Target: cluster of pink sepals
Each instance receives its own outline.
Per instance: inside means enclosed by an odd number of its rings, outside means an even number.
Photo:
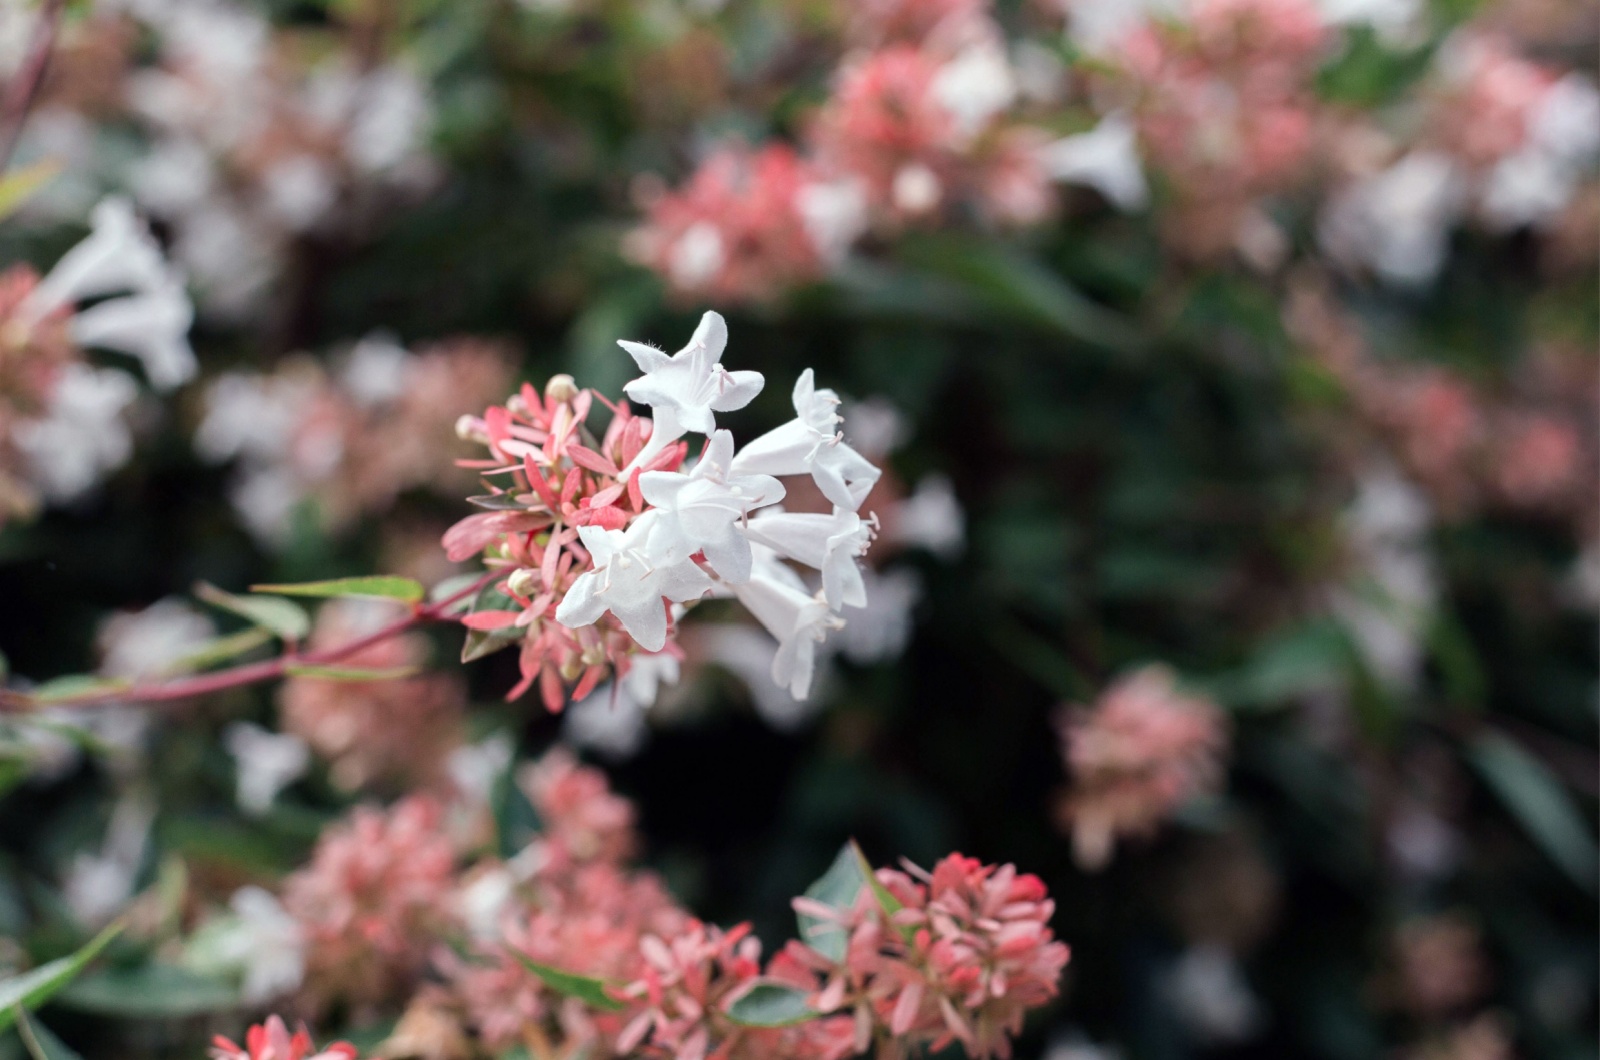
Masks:
[[[576,682],[571,698],[582,699],[634,651],[634,640],[618,625],[569,628],[555,619],[555,608],[578,576],[592,566],[577,531],[582,525],[620,531],[648,508],[639,487],[639,475],[648,470],[678,471],[687,455],[687,442],[669,444],[643,464],[631,467],[650,439],[651,419],[634,415],[625,401],[615,403],[591,389],[578,390],[570,376],[556,376],[542,394],[527,382],[505,405],[488,408],[483,418],[463,421],[462,433],[489,446],[492,458],[457,462],[481,471],[494,492],[472,500],[493,510],[465,518],[443,539],[450,560],[462,561],[490,548],[485,564],[492,569],[537,571],[537,578],[507,578],[499,586],[520,610],[481,610],[462,617],[467,628],[485,633],[512,628],[524,630],[521,652],[522,680],[507,697],[519,697],[537,680],[544,705],[556,712],[566,703],[568,683]],[[596,399],[613,414],[602,440],[595,440],[585,423]]]
[[[451,838],[445,804],[430,796],[411,796],[384,812],[366,806],[322,837],[310,863],[284,882],[283,904],[306,943],[306,977],[295,1004],[312,1013],[343,1005],[375,1011],[401,1000],[407,1007],[394,1036],[420,1050],[444,1027],[460,1042],[471,1036],[494,1054],[531,1041],[534,1055],[669,1058],[673,1060],[837,1060],[874,1050],[879,1057],[899,1057],[960,1042],[971,1057],[1007,1056],[1026,1012],[1053,999],[1070,950],[1049,929],[1054,905],[1038,877],[952,853],[929,870],[872,869],[853,844],[796,906],[802,934],[765,961],[747,923],[724,929],[689,916],[652,873],[632,865],[634,807],[609,790],[602,774],[557,751],[520,772],[520,784],[543,821],[543,833],[509,859],[483,858],[462,865],[463,837]],[[219,1041],[215,1060],[306,1060],[312,1049],[304,1032],[291,1037],[277,1019],[251,1032],[245,1049]],[[754,1011],[751,1003],[778,995],[788,1007],[781,1013]],[[317,1055],[324,1060],[354,1060],[337,1044]],[[392,1041],[393,1055],[458,1055],[403,1051]],[[573,978],[588,982],[587,992],[571,989]]]

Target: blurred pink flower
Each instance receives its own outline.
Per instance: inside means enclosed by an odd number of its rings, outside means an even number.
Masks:
[[[1060,714],[1059,725],[1072,782],[1058,810],[1063,824],[1071,830],[1078,864],[1093,871],[1108,863],[1118,837],[1148,835],[1185,800],[1216,790],[1223,780],[1223,760],[1229,740],[1225,715],[1210,701],[1178,692],[1175,674],[1166,668],[1152,664],[1115,681],[1093,708],[1072,708]]]

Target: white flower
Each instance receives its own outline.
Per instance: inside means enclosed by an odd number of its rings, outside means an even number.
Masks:
[[[669,277],[674,285],[685,290],[699,290],[709,283],[724,266],[726,258],[723,238],[717,226],[703,219],[691,225],[672,245],[668,252],[667,263]]]
[[[936,208],[943,197],[943,185],[938,176],[931,168],[921,162],[913,162],[901,167],[896,173],[891,186],[891,199],[895,207],[906,214],[917,215],[926,213]]]
[[[190,655],[215,635],[215,626],[209,618],[179,598],[170,597],[158,601],[139,611],[118,613],[105,620],[98,633],[97,643],[101,656],[100,674],[136,680],[159,676],[179,661]]]
[[[125,373],[113,370],[100,370],[78,363],[66,365],[57,383],[46,418],[18,423],[13,430],[12,439],[28,460],[33,478],[47,497],[59,501],[73,500],[88,492],[105,474],[123,465],[132,453],[132,436],[122,414],[137,398],[137,384]]]
[[[113,811],[101,849],[98,853],[79,852],[74,859],[62,884],[62,897],[79,922],[87,927],[99,927],[116,915],[131,896],[144,858],[155,809],[147,799],[138,795],[127,795],[118,801]]]
[[[556,620],[573,629],[591,624],[609,610],[639,645],[649,651],[660,651],[666,644],[667,616],[663,599],[678,603],[700,597],[711,585],[709,578],[685,555],[652,551],[650,539],[658,526],[658,517],[647,511],[625,530],[613,531],[593,526],[577,528],[584,547],[590,552],[594,566],[575,581],[557,608]]]
[[[821,593],[812,596],[758,568],[747,583],[733,586],[733,592],[741,602],[779,642],[778,650],[772,661],[771,676],[778,686],[787,689],[795,699],[805,699],[809,692],[816,666],[817,648],[830,631],[842,628],[843,620],[831,612]]]
[[[1257,1033],[1265,1019],[1261,1004],[1253,993],[1232,953],[1217,944],[1191,946],[1178,960],[1165,979],[1165,992],[1173,1006],[1194,1037],[1203,1044],[1228,1045],[1248,1040]]]
[[[796,198],[796,207],[820,259],[827,265],[836,265],[844,260],[852,244],[866,229],[868,222],[868,197],[864,183],[852,177],[826,181],[813,181],[803,186]]]
[[[457,789],[470,804],[488,805],[494,784],[508,769],[514,756],[514,748],[510,738],[505,732],[499,732],[477,743],[465,745],[452,751],[446,761],[446,771]]]
[[[798,700],[774,683],[772,676],[773,663],[778,650],[778,644],[763,631],[747,624],[735,623],[713,623],[702,626],[697,632],[697,643],[706,660],[727,670],[745,684],[757,713],[772,727],[783,732],[792,731],[816,714],[820,707],[820,699]],[[814,686],[823,684],[829,677],[828,660],[824,655],[816,660],[819,671],[812,682]]]
[[[140,291],[164,285],[168,282],[168,270],[160,251],[145,226],[135,215],[127,199],[113,197],[101,201],[92,212],[90,235],[66,252],[33,292],[31,303],[38,312],[47,312],[59,306],[122,291]]]
[[[1423,6],[1421,0],[1316,0],[1324,21],[1333,25],[1367,24],[1373,27],[1385,41],[1392,44],[1407,42],[1418,25]]]
[[[855,511],[835,507],[832,514],[775,512],[761,515],[749,523],[746,532],[750,539],[764,543],[782,555],[821,571],[824,595],[829,607],[836,610],[844,606],[865,607],[867,598],[861,570],[855,559],[865,553],[875,535],[876,521],[863,521]]]
[[[1138,154],[1135,129],[1124,114],[1115,113],[1106,116],[1093,130],[1059,139],[1041,149],[1041,160],[1047,173],[1056,180],[1086,185],[1097,190],[1110,202],[1126,212],[1144,207],[1148,200],[1148,188]]]
[[[231,914],[209,920],[190,941],[183,955],[183,965],[199,973],[237,976],[241,981],[241,999],[250,1005],[261,1004],[296,990],[303,980],[305,968],[305,941],[300,925],[271,893],[255,885],[237,889],[230,902]]]
[[[960,553],[965,541],[965,519],[964,512],[948,478],[941,474],[934,473],[923,477],[912,494],[901,501],[895,510],[892,521],[894,541],[907,547],[922,547],[939,558],[950,559]]]
[[[502,915],[515,895],[517,881],[512,872],[502,866],[494,866],[478,873],[456,893],[457,911],[471,938],[480,942],[497,941],[503,933]]]
[[[113,349],[139,358],[152,386],[159,390],[169,390],[193,378],[197,370],[197,362],[187,337],[194,313],[192,304],[177,281],[170,279],[128,296],[107,300],[79,311],[71,321],[71,335],[79,345]]]
[[[792,395],[797,418],[750,442],[735,457],[731,466],[734,474],[760,473],[778,476],[810,472],[823,495],[837,507],[857,510],[882,472],[844,442],[837,429],[839,397],[830,389],[816,389],[812,370],[808,368],[799,376]]]
[[[645,375],[626,384],[624,390],[629,397],[657,410],[656,435],[665,433],[659,412],[671,410],[673,423],[684,430],[710,435],[716,428],[713,413],[733,411],[747,406],[761,390],[765,380],[759,372],[749,371],[730,372],[719,363],[727,343],[727,326],[719,313],[706,311],[687,346],[672,356],[646,344],[622,340],[618,343],[631,355]]]
[[[931,87],[934,98],[953,116],[958,136],[969,140],[982,131],[992,118],[1012,105],[1017,93],[1016,81],[1004,49],[998,41],[990,39],[966,47],[935,74]]]
[[[639,485],[644,498],[661,514],[660,534],[672,539],[685,556],[702,550],[709,565],[723,578],[737,582],[749,578],[752,561],[749,543],[737,528],[752,509],[782,500],[785,487],[769,475],[729,475],[734,445],[731,433],[723,429],[712,433],[706,451],[688,474],[659,471],[648,472],[640,476]]]
[[[678,658],[666,653],[637,653],[632,656],[627,673],[614,684],[602,685],[583,700],[569,706],[563,714],[563,738],[573,745],[593,750],[609,758],[619,760],[631,757],[641,749],[649,735],[645,715],[656,701],[663,684],[672,685],[679,680],[681,667]]]
[[[1180,0],[1062,0],[1068,17],[1067,37],[1072,44],[1088,53],[1102,53],[1118,43],[1150,14],[1172,15],[1180,6]]]
[[[1383,278],[1398,284],[1421,284],[1430,281],[1438,272],[1448,248],[1449,230],[1461,211],[1465,195],[1465,180],[1455,162],[1439,152],[1413,151],[1385,171],[1364,178],[1335,196],[1319,220],[1319,239],[1330,255],[1347,263],[1368,265]]]
[[[310,763],[309,751],[304,741],[293,734],[272,732],[250,722],[235,722],[225,733],[225,745],[236,761],[237,783],[236,801],[242,810],[253,816],[264,814],[284,788],[304,774]]]
[[[829,640],[827,645],[857,665],[872,665],[899,658],[904,652],[913,630],[913,611],[922,595],[922,583],[915,570],[895,569],[881,574],[869,568],[863,572],[866,606],[851,612],[850,619],[836,637]]]
[[[358,404],[369,408],[387,404],[404,396],[412,355],[387,334],[375,333],[363,338],[351,349],[341,375],[343,384]]]
[[[330,165],[311,155],[301,154],[277,162],[263,173],[261,194],[265,210],[289,228],[298,232],[307,232],[316,228],[331,212],[338,199],[337,177]]]

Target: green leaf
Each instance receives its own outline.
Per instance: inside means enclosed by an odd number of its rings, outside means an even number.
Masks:
[[[843,847],[826,873],[806,889],[806,897],[834,909],[847,910],[853,907],[862,887],[867,885],[869,875],[864,857],[851,841]],[[847,932],[840,924],[804,913],[797,913],[801,941],[833,962],[844,959],[848,944]]]
[[[58,1003],[81,1012],[104,1016],[139,1019],[191,1017],[236,1008],[240,1003],[238,992],[233,986],[172,964],[150,963],[135,967],[110,969],[83,977],[62,992]]]
[[[490,631],[468,630],[464,641],[461,659],[463,663],[472,662],[522,641],[526,630],[519,627],[507,627]],[[520,610],[520,606],[495,583],[485,587],[472,602],[468,613],[489,610]]]
[[[16,1016],[19,1034],[32,1060],[82,1060],[81,1056],[63,1042],[43,1024],[31,1020],[19,1005],[13,1011]]]
[[[502,858],[510,859],[523,850],[544,825],[539,814],[515,779],[516,763],[513,758],[496,778],[491,790],[491,796],[496,835],[496,846]]]
[[[264,584],[251,586],[252,592],[311,597],[370,597],[395,599],[411,603],[420,602],[426,594],[422,584],[412,579],[397,576],[377,575],[292,584]]]
[[[880,907],[886,915],[891,916],[905,907],[877,878],[875,871],[856,841],[852,839],[848,845],[857,858],[861,871],[868,885],[871,889]]]
[[[34,702],[46,704],[74,699],[82,696],[126,690],[132,683],[123,678],[104,678],[91,675],[66,675],[45,682],[35,687],[28,695]]]
[[[209,604],[244,618],[258,626],[270,630],[281,639],[292,642],[304,639],[310,631],[310,617],[300,605],[281,597],[245,597],[236,595],[204,582],[196,583],[193,591],[196,597]]]
[[[753,987],[736,999],[725,1011],[731,1022],[742,1026],[767,1028],[792,1026],[819,1017],[819,1013],[809,1005],[807,992],[784,983],[758,980]]]
[[[19,1011],[36,1009],[70,984],[123,928],[122,922],[117,922],[108,927],[88,943],[74,953],[47,963],[20,975],[0,980],[0,1032],[12,1026]]]
[[[1486,782],[1545,853],[1581,888],[1592,893],[1596,886],[1596,864],[1600,859],[1600,851],[1584,817],[1557,779],[1542,762],[1503,735],[1487,732],[1471,742],[1467,755]]]
[[[535,961],[512,948],[513,955],[551,989],[566,996],[574,997],[591,1007],[607,1011],[620,1011],[624,1006],[606,992],[606,985],[603,980],[563,971]]]
[[[326,680],[354,682],[365,682],[395,680],[413,676],[422,670],[416,666],[408,666],[378,669],[330,666],[289,662],[285,666],[284,671],[287,676],[316,678]]]
[[[165,673],[184,673],[208,668],[231,660],[268,643],[274,638],[270,629],[254,627],[205,642],[193,652],[174,662],[165,669]]]
[[[54,160],[45,159],[0,177],[0,221],[10,216],[30,197],[58,173],[62,166]]]

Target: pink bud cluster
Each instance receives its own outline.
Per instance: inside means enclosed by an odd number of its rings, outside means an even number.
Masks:
[[[1076,859],[1085,869],[1098,869],[1108,863],[1118,837],[1150,835],[1182,802],[1216,790],[1224,778],[1223,759],[1228,747],[1228,726],[1222,712],[1208,700],[1179,692],[1173,671],[1152,664],[1115,681],[1092,708],[1074,707],[1062,712],[1058,720],[1071,783],[1058,808],[1062,824],[1071,831]]]
[[[679,190],[667,192],[650,183],[640,195],[648,219],[629,241],[635,257],[662,274],[680,296],[733,301],[767,298],[789,286],[822,277],[865,232],[937,223],[967,205],[995,224],[1025,224],[1040,220],[1051,208],[1050,184],[1037,155],[1041,137],[1007,118],[1016,90],[1001,34],[982,3],[971,0],[879,0],[852,6],[848,19],[849,49],[838,62],[831,95],[805,122],[804,153],[784,145],[722,147],[707,157]]]
[[[425,967],[433,944],[444,928],[447,897],[455,879],[455,848],[442,828],[443,812],[440,802],[425,796],[410,796],[387,811],[359,807],[346,823],[328,830],[319,841],[310,863],[289,877],[283,887],[283,907],[299,925],[305,939],[306,967],[302,997],[310,1008],[320,1010],[341,1001],[359,1010],[393,997],[412,986]]]
[[[1182,22],[1146,21],[1122,41],[1115,57],[1112,93],[1130,109],[1147,158],[1164,173],[1178,197],[1175,225],[1192,249],[1203,252],[1231,244],[1244,209],[1261,195],[1283,189],[1301,170],[1312,147],[1315,113],[1312,79],[1328,38],[1322,16],[1312,0],[1193,0]]]
[[[1025,1013],[1053,998],[1069,953],[1049,930],[1053,906],[1038,878],[952,854],[928,872],[883,870],[836,906],[797,898],[797,911],[850,939],[839,958],[814,935],[783,948],[768,962],[747,924],[725,929],[696,920],[677,904],[654,875],[633,866],[633,807],[609,790],[602,775],[558,751],[520,770],[517,781],[540,817],[540,834],[509,859],[474,854],[448,834],[442,804],[416,795],[382,811],[363,807],[324,836],[308,865],[285,881],[282,904],[304,942],[305,977],[295,1003],[315,1013],[340,1005],[360,1016],[404,1009],[403,1036],[476,1043],[496,1053],[520,1044],[549,1055],[639,1056],[690,1060],[840,1060],[872,1049],[894,1058],[960,1041],[972,1056],[1007,1056]],[[268,1060],[262,1048],[277,1049],[270,1060],[305,1060],[310,1040],[272,1021],[252,1031],[244,1051],[221,1041],[213,1060]],[[804,1006],[794,1019],[767,1026],[739,1014],[740,1001],[755,991],[785,991]],[[585,995],[562,988],[560,977],[582,977],[596,993]]]
[[[572,698],[583,698],[614,668],[624,673],[635,644],[615,618],[573,630],[555,619],[556,608],[579,577],[592,567],[577,530],[584,525],[619,531],[632,523],[647,507],[639,487],[639,475],[648,470],[676,471],[683,463],[688,445],[674,442],[639,464],[652,428],[651,419],[634,416],[626,402],[612,402],[591,390],[578,390],[569,376],[556,376],[541,394],[527,383],[503,406],[491,406],[483,416],[462,419],[458,433],[489,448],[490,459],[460,462],[481,472],[495,492],[474,501],[493,509],[461,520],[443,538],[448,558],[459,562],[486,551],[485,566],[513,574],[501,586],[519,610],[481,610],[463,619],[468,628],[485,634],[513,628],[522,631],[520,658],[522,680],[507,696],[517,698],[536,682],[546,707],[558,712],[567,700],[567,686],[575,682]],[[597,400],[613,414],[605,432],[596,440],[586,423]]]
[[[1600,471],[1600,431],[1596,430],[1589,401],[1597,382],[1594,361],[1579,351],[1548,347],[1527,358],[1517,374],[1498,387],[1487,386],[1443,365],[1381,360],[1370,351],[1353,322],[1338,314],[1323,294],[1307,286],[1290,302],[1289,325],[1323,366],[1344,386],[1357,417],[1364,421],[1445,516],[1456,519],[1487,508],[1564,520],[1582,537],[1592,535],[1596,519],[1592,501],[1594,478]]]
[[[264,1023],[252,1026],[248,1030],[243,1047],[220,1035],[215,1038],[211,1054],[212,1060],[355,1060],[359,1052],[349,1042],[335,1042],[320,1050],[314,1050],[309,1033],[303,1026],[291,1035],[281,1017],[273,1015]]]
[[[972,1057],[1010,1056],[1010,1037],[1019,1032],[1025,1012],[1052,999],[1070,954],[1067,946],[1055,940],[1048,924],[1054,908],[1041,881],[1008,865],[997,867],[954,853],[936,864],[931,873],[907,864],[907,871],[877,870],[878,891],[865,886],[852,907],[842,912],[808,898],[795,899],[796,910],[816,917],[824,930],[845,931],[848,937],[843,958],[834,961],[800,941],[790,943],[785,960],[820,977],[822,985],[813,1001],[818,1010],[848,1016],[855,1052],[865,1052],[874,1041],[881,1045],[878,1055],[903,1056],[925,1048],[935,1052],[958,1041]]]

